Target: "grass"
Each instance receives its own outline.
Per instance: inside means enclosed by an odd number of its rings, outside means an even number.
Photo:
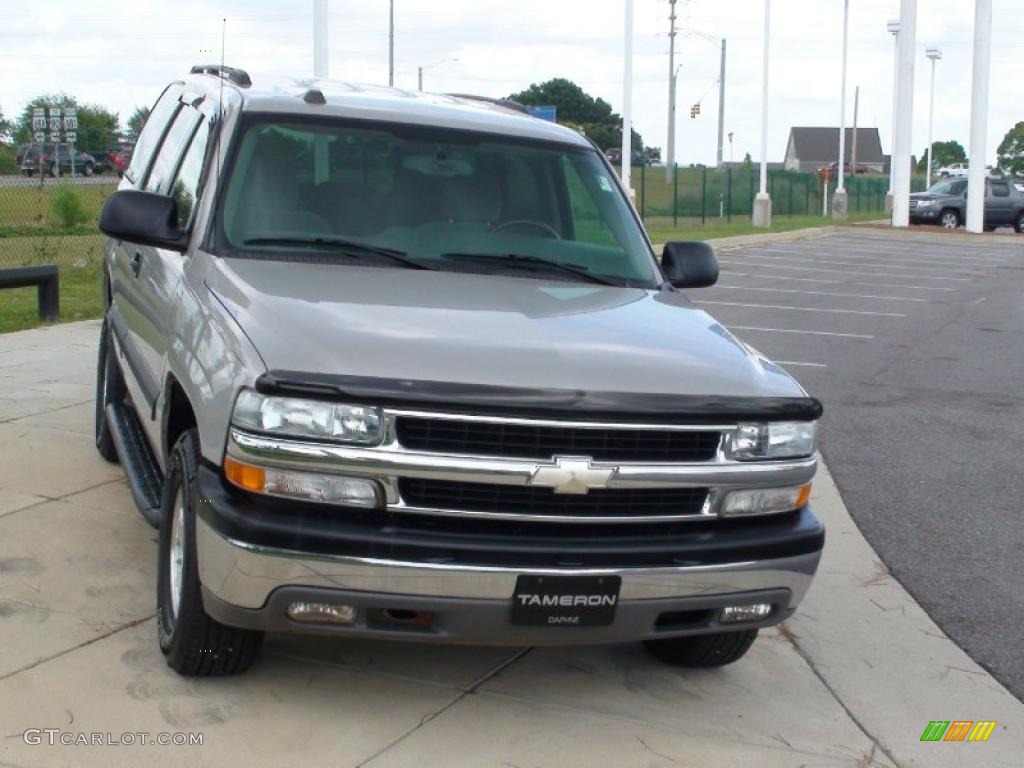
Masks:
[[[783,232],[801,229],[828,226],[835,223],[831,217],[811,216],[773,217],[771,227],[766,229],[752,227],[749,216],[734,216],[732,222],[727,222],[716,219],[708,219],[707,223],[702,225],[699,219],[683,222],[676,228],[671,227],[671,219],[666,220],[662,219],[647,222],[647,230],[653,243],[662,243],[672,240],[699,240],[771,232]],[[859,212],[849,214],[847,222],[863,221],[884,218],[885,214],[881,212]]]
[[[103,239],[95,233],[87,236],[50,238],[0,238],[0,268],[7,266],[52,263],[60,263],[60,322],[66,322],[96,318],[102,314],[100,257]],[[0,334],[35,327],[46,324],[38,318],[37,287],[0,290]]]

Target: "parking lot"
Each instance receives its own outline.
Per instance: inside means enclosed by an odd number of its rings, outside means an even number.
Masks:
[[[814,239],[723,249],[720,253],[722,273],[718,287],[694,295],[694,300],[756,348],[785,367],[826,404],[822,448],[854,519],[888,566],[946,632],[1018,696],[1024,698],[1024,647],[1019,638],[1024,620],[1024,501],[1024,475],[1016,448],[1024,438],[1024,304],[1024,237],[1010,235],[979,238],[921,227],[900,236],[879,231],[850,229]]]
[[[0,336],[0,762],[4,766],[133,764],[399,766],[756,766],[1017,766],[1024,743],[1024,706],[971,658],[979,660],[1012,690],[1020,669],[1020,572],[1020,476],[1011,448],[1020,440],[1020,367],[1022,254],[1017,240],[954,240],[939,234],[897,236],[848,230],[814,239],[722,250],[722,284],[691,295],[744,339],[789,367],[826,406],[823,465],[811,501],[827,524],[828,540],[816,583],[794,618],[762,635],[743,661],[718,671],[669,669],[635,645],[586,648],[469,648],[273,636],[255,669],[236,679],[182,679],[167,669],[157,647],[153,617],[156,535],[134,508],[121,469],[98,458],[92,436],[97,320]],[[52,746],[25,741],[25,729],[108,735],[116,743],[127,733],[202,734],[202,746],[153,745]],[[922,744],[921,733],[933,719],[994,719],[999,725],[985,744]],[[893,573],[970,655],[951,642],[898,582]],[[980,454],[989,461],[970,470],[960,454]]]

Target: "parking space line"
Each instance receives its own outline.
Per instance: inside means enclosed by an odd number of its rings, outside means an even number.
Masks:
[[[870,340],[875,338],[874,335],[843,332],[833,332],[793,329],[784,329],[750,326],[727,325],[726,327],[731,331],[736,330],[780,333],[828,336],[854,338]]]
[[[803,252],[796,254],[788,252],[783,255],[763,255],[759,252],[747,254],[751,257],[785,261],[793,261],[836,264],[851,266],[888,267],[911,269],[929,269],[934,268],[950,271],[983,271],[990,268],[994,269],[1005,265],[988,263],[982,264],[976,262],[960,264],[947,260],[903,259],[899,258],[881,259],[873,255],[861,258],[855,254],[830,252],[827,256],[834,256],[841,260],[816,257],[812,252]]]
[[[820,363],[804,362],[790,361],[775,360],[771,361],[778,365],[801,366],[823,368],[828,368],[827,364]]]
[[[949,268],[938,266],[933,268],[914,265],[895,265],[860,263],[813,258],[783,257],[748,255],[746,259],[757,259],[764,262],[776,262],[806,264],[827,264],[846,267],[858,267],[906,270],[910,271],[933,272],[938,269],[954,273],[958,273],[972,277],[985,277],[985,272],[976,272],[969,269]],[[946,277],[942,279],[959,279]]]
[[[727,269],[722,272],[731,276],[750,277],[759,279],[778,280],[844,285],[863,285],[872,287],[905,289],[924,290],[948,292],[957,292],[956,288],[881,283],[857,281],[846,281],[822,278],[805,278],[786,275],[770,275],[747,273]]]
[[[837,297],[883,300],[891,300],[915,302],[923,302],[927,303],[933,301],[929,299],[898,296],[865,295],[820,291],[805,291],[794,289],[788,289],[769,287],[756,287],[716,284],[715,288],[721,288],[737,290],[746,290],[776,292],[809,295],[817,295]]]
[[[957,253],[949,253],[932,249],[929,253],[941,258],[943,262],[942,266],[952,264],[954,259],[970,259],[970,266],[989,266],[994,267],[1003,266],[1007,263],[1005,259],[994,260],[990,257],[982,261],[978,261],[975,257]],[[870,258],[880,262],[882,258],[891,256],[898,261],[903,262],[931,265],[935,263],[935,259],[905,258],[903,251],[892,251],[884,252],[872,249]],[[759,253],[777,253],[798,256],[809,256],[821,253],[820,250],[808,248],[793,248],[784,250],[779,248],[757,248],[749,250]],[[827,255],[853,259],[858,257],[858,253],[850,253],[841,249],[829,248]]]
[[[730,260],[718,260],[722,263],[733,263],[741,265],[800,271],[822,272],[849,275],[872,276],[878,277],[895,278],[939,280],[961,282],[972,282],[973,278],[964,278],[920,275],[895,274],[864,272],[853,270],[846,270],[826,268],[791,266],[792,265],[759,264],[747,262],[741,262]]]
[[[782,305],[771,305],[709,300],[693,300],[697,304],[703,304],[757,308],[764,308],[784,310],[819,312],[841,314],[849,314],[871,316],[896,317],[902,318],[907,316],[906,314],[844,309],[826,308],[801,307]]]

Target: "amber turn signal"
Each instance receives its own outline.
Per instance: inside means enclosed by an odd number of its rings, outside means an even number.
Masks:
[[[263,493],[265,485],[265,472],[263,468],[244,464],[226,455],[223,463],[225,475],[230,482],[246,490]]]

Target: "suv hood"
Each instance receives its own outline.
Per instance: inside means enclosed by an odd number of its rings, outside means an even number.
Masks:
[[[516,387],[753,397],[804,397],[804,390],[784,371],[742,343],[680,293],[503,276],[216,257],[205,281],[252,341],[268,369],[328,374]]]

